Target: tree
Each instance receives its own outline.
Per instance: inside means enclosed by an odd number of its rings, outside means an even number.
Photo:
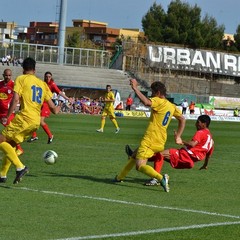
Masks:
[[[153,42],[162,42],[164,41],[163,36],[163,29],[165,25],[165,17],[166,15],[161,5],[157,5],[155,1],[147,13],[142,19],[142,26],[145,33],[145,37],[146,35],[148,39],[148,41]]]
[[[147,13],[142,19],[142,24],[144,32],[149,41],[171,43],[180,44],[194,48],[199,48],[203,47],[215,49],[223,49],[222,42],[225,28],[223,25],[219,26],[214,18],[207,15],[201,21],[201,10],[196,4],[192,6],[187,3],[180,0],[174,0],[169,4],[168,9],[166,14],[161,5],[157,5],[155,1]]]
[[[234,44],[238,51],[240,51],[240,25],[237,26],[236,34],[234,34],[234,36],[235,44]]]
[[[69,35],[66,41],[66,46],[69,47],[78,48],[82,48],[97,49],[97,47],[91,40],[87,39],[85,39],[83,33],[80,32],[80,31],[76,31]]]
[[[222,49],[222,44],[224,33],[225,27],[222,25],[221,24],[218,28],[216,20],[214,18],[207,15],[206,15],[202,21],[201,26],[201,33],[204,38],[203,37],[204,41],[203,47],[214,49]]]
[[[66,41],[66,46],[68,47],[72,47],[79,48],[80,44],[80,32],[76,31],[77,32],[73,32],[72,35],[68,36],[67,40]]]

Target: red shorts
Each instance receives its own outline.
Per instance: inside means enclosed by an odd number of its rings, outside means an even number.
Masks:
[[[170,163],[173,168],[180,169],[186,169],[193,168],[194,166],[194,161],[189,154],[184,148],[180,148],[182,149],[169,149],[170,155]]]
[[[49,117],[51,113],[51,112],[47,103],[45,102],[44,102],[41,109],[41,117]]]

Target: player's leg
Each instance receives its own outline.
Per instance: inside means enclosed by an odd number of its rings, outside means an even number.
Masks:
[[[15,184],[19,183],[24,175],[29,171],[27,167],[23,165],[23,164],[18,157],[15,150],[9,143],[5,142],[1,142],[0,145],[0,150],[5,154],[7,159],[15,166],[16,170],[16,175],[15,179],[13,183]],[[8,167],[4,165],[3,167],[2,165],[2,169],[6,168]],[[9,164],[7,161],[6,164]]]
[[[95,131],[99,132],[103,132],[104,130],[105,123],[106,121],[106,116],[108,115],[108,111],[107,113],[106,109],[104,109],[102,114],[101,119],[100,128]]]
[[[31,132],[35,131],[38,127],[39,126],[35,124],[29,125],[29,122],[25,121],[21,115],[19,114],[12,120],[8,126],[7,126],[2,130],[2,134],[0,134],[0,149],[9,161],[15,166],[16,170],[16,175],[15,179],[13,183],[15,184],[20,182],[22,178],[29,170],[20,160],[17,155],[15,147],[16,147],[17,143],[19,143],[23,142],[27,135],[28,136],[29,136]],[[5,166],[4,164],[3,169],[4,165],[7,169],[7,165]],[[5,163],[8,164],[8,161]],[[8,138],[8,143],[7,141]]]
[[[111,109],[109,112],[109,117],[115,127],[116,128],[115,133],[117,133],[121,130],[120,129],[118,125],[118,121],[117,123],[115,112],[114,114],[114,109]]]
[[[126,177],[128,173],[135,165],[135,159],[132,157],[131,156],[128,160],[127,164],[124,167],[121,171],[116,177],[114,180],[116,181],[114,182],[120,182]]]
[[[48,104],[46,104],[44,103],[41,110],[41,115],[40,124],[43,129],[48,136],[48,142],[47,142],[48,144],[52,143],[53,139],[53,135],[48,125],[45,121],[45,117],[46,118],[50,117],[51,112],[49,107]]]
[[[2,165],[0,173],[0,183],[5,183],[7,179],[7,174],[11,165],[11,162],[6,156],[5,154],[2,159]]]
[[[129,145],[126,145],[125,147],[125,151],[129,159],[129,157],[137,158],[136,157],[136,156],[138,148],[137,148],[134,150],[133,151]]]
[[[32,134],[31,138],[26,141],[28,142],[32,142],[38,140],[37,133],[35,130]]]
[[[19,143],[18,145],[17,143],[16,148],[16,152],[18,156],[22,155],[24,152],[24,151]]]
[[[194,167],[194,162],[188,152],[183,148],[179,149],[169,149],[169,157],[168,157],[170,165],[174,168],[177,169],[190,169]],[[166,159],[167,161],[167,158]]]
[[[147,165],[147,160],[154,155],[154,151],[143,141],[142,141],[137,153],[136,160],[136,166],[137,170],[148,176],[152,179],[152,178],[156,178],[160,183],[166,192],[169,192],[168,178],[169,178],[167,174],[163,175],[157,172],[154,168],[149,165]]]
[[[154,169],[159,173],[160,173],[164,162],[164,158],[163,157],[160,153],[157,153],[152,156],[152,157],[147,160],[153,162],[154,162]],[[134,155],[136,158],[137,148],[134,152],[129,145],[126,145],[125,147],[125,151],[128,156],[129,157]],[[160,185],[160,182],[155,178],[153,178],[144,183],[147,187],[148,186]]]
[[[154,153],[154,156],[147,160],[153,162],[154,162],[154,170],[158,172],[159,173],[161,173],[162,167],[164,162],[164,158],[163,157],[160,153],[156,153],[155,155]],[[153,178],[145,182],[145,185],[148,186],[153,186],[157,185],[156,186],[160,185],[160,182],[155,178]]]

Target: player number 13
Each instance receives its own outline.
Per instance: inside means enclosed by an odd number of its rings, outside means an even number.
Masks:
[[[42,93],[42,88],[32,85],[34,86],[31,87],[32,91],[32,101],[34,102],[41,103]]]

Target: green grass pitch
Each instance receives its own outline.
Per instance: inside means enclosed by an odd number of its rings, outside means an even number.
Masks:
[[[227,122],[212,122],[210,127],[215,141],[215,150],[207,171],[197,169],[203,164],[198,162],[192,170],[173,170],[167,162],[164,166],[162,172],[170,174],[170,193],[165,193],[161,187],[146,187],[142,184],[149,178],[133,169],[123,183],[114,184],[110,182],[124,165],[127,160],[124,149],[126,143],[133,147],[137,147],[148,123],[148,119],[132,118],[117,118],[121,131],[117,135],[112,123],[107,119],[104,134],[96,132],[100,125],[100,116],[92,116],[73,114],[62,114],[57,116],[53,115],[46,121],[54,134],[53,144],[47,145],[47,135],[40,128],[38,132],[39,140],[32,143],[23,142],[22,146],[26,152],[20,158],[30,169],[29,174],[25,176],[22,182],[16,186],[12,184],[15,174],[15,169],[11,167],[6,184],[0,184],[1,199],[0,210],[1,214],[0,223],[1,229],[0,240],[25,240],[60,239],[64,240],[91,239],[128,239],[154,240],[158,239],[171,240],[213,240],[218,239],[231,240],[239,239],[240,227],[240,189],[239,185],[240,161],[239,155],[240,143],[240,124]],[[59,156],[56,165],[46,165],[42,159],[42,154],[49,149],[56,151]],[[174,144],[173,131],[177,126],[177,121],[173,120],[170,125],[166,147],[178,147]],[[188,120],[183,139],[190,139],[195,131],[195,121]]]

